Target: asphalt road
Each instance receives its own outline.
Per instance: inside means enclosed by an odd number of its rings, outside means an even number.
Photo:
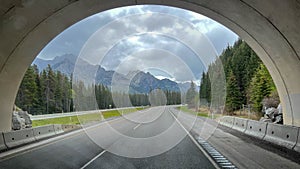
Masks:
[[[120,168],[124,169],[145,168],[170,168],[174,169],[179,168],[185,169],[192,168],[215,168],[214,166],[199,148],[199,147],[186,131],[190,127],[187,124],[181,125],[181,118],[176,111],[169,107],[156,107],[142,111],[129,114],[121,118],[114,119],[86,129],[85,132],[81,132],[50,143],[0,160],[0,168],[44,169],[63,168],[98,168],[109,169]]]
[[[195,119],[195,117],[187,113],[183,113],[178,118],[181,123],[187,128],[192,128],[192,133],[195,137],[199,136],[204,139],[224,156],[239,169],[275,169],[273,168],[293,169],[300,168],[300,154],[294,151],[281,147],[277,146],[265,141],[251,137],[240,132],[223,126],[219,126],[217,122],[213,120],[207,118],[199,117]],[[175,111],[174,114],[178,114],[179,113]]]

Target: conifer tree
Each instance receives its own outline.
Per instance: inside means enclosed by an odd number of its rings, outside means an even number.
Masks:
[[[37,88],[35,71],[33,67],[29,67],[24,76],[24,78],[20,86],[20,90],[18,92],[17,100],[17,105],[18,105],[24,110],[28,111],[28,113],[32,113],[32,111],[36,105],[38,101],[37,99],[38,93],[38,88]]]
[[[187,103],[189,108],[195,108],[196,105],[197,107],[197,99],[196,101],[197,94],[194,82],[192,80],[191,83],[190,87],[187,92],[186,95],[186,103]]]
[[[228,77],[226,86],[227,90],[226,97],[226,108],[228,112],[233,112],[233,111],[238,109],[242,104],[242,95],[239,88],[236,78],[232,72],[230,72]]]
[[[262,64],[259,65],[261,66],[257,69],[256,73],[252,79],[249,90],[250,99],[250,103],[252,103],[254,108],[257,112],[261,111],[262,107],[262,103],[261,103],[264,98],[270,96],[270,93],[271,95],[272,91],[276,91],[276,88],[268,71],[264,65]]]

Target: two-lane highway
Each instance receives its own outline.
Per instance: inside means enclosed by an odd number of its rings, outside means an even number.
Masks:
[[[35,168],[39,169],[56,168],[102,168],[106,169],[113,168],[178,168],[216,168],[210,160],[200,149],[196,142],[191,137],[172,113],[172,108],[168,107],[154,107],[143,111],[132,113],[123,117],[101,123],[93,127],[88,128],[82,131],[59,140],[30,150],[22,153],[18,153],[10,157],[5,158],[0,161],[0,168],[26,168],[31,169]]]

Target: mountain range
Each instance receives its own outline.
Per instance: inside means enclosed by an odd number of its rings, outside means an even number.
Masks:
[[[126,90],[123,86],[129,86],[130,93],[148,93],[154,89],[159,89],[180,92],[186,92],[189,88],[191,83],[189,82],[182,83],[178,83],[166,78],[161,80],[157,78],[148,72],[139,71],[139,70],[131,72],[125,75],[111,70],[107,70],[102,67],[98,65],[93,65],[83,60],[80,60],[82,67],[86,69],[97,70],[95,81],[96,84],[102,84],[108,86],[113,86],[118,91],[122,90]],[[40,71],[44,70],[49,64],[53,70],[62,72],[70,77],[74,71],[75,63],[77,59],[77,56],[70,54],[66,54],[64,55],[58,56],[50,60],[40,59],[42,58],[36,58],[32,64],[36,64]]]

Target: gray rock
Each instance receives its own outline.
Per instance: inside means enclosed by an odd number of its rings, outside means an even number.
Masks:
[[[264,106],[263,110],[264,114],[265,112],[264,117],[261,118],[260,121],[272,123],[279,124],[283,124],[283,119],[282,108],[280,104],[276,107],[278,108],[271,107],[267,108],[267,106]]]
[[[26,112],[28,111],[13,111],[12,122],[12,130],[19,130],[27,128],[31,128],[32,126],[32,122],[28,113]]]
[[[29,115],[27,111],[18,111],[18,115],[19,115],[21,119],[22,117],[25,121],[25,124],[26,128],[31,128],[32,126],[32,122]]]

